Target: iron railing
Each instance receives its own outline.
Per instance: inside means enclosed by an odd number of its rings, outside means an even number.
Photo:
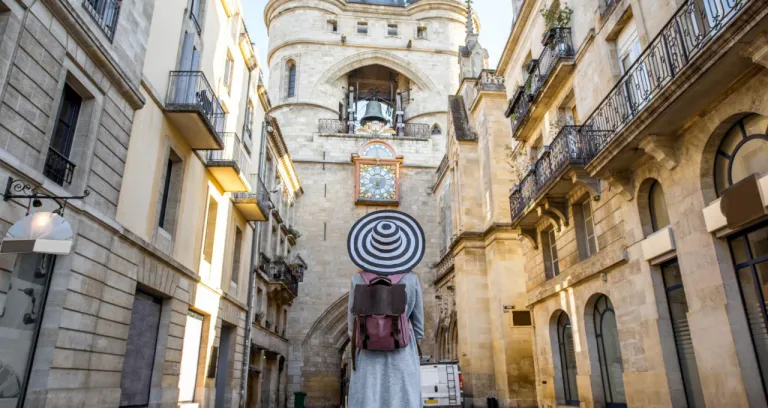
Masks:
[[[269,211],[275,207],[272,201],[268,190],[258,174],[250,174],[246,176],[250,189],[248,192],[244,192],[234,193],[233,197],[235,200],[242,199],[256,199],[257,202],[263,214],[268,215]]]
[[[708,0],[703,3],[699,0],[688,0],[680,7],[634,63],[629,67],[621,78],[585,122],[581,132],[588,144],[587,148],[590,160],[599,154],[631,120],[639,114],[701,51],[733,18],[749,0]]]
[[[286,262],[279,259],[271,262],[269,270],[270,270],[270,277],[273,281],[283,283],[293,295],[297,297],[298,291],[298,278],[294,275]]]
[[[244,150],[239,136],[233,132],[221,133],[220,137],[223,143],[224,148],[219,150],[206,150],[206,164],[209,166],[234,165],[244,174],[248,174],[249,166],[248,157]]]
[[[511,118],[513,134],[515,134],[522,124],[527,121],[531,106],[538,97],[547,81],[562,58],[572,58],[574,54],[574,49],[571,38],[570,27],[560,27],[551,29],[547,33],[547,39],[544,49],[537,60],[532,60],[528,68],[529,75],[524,85],[518,88],[508,110],[508,114]]]
[[[117,25],[122,0],[83,0],[82,5],[88,12],[92,18],[107,37],[111,43],[113,40]]]
[[[63,186],[64,183],[71,184],[75,167],[75,164],[68,160],[68,158],[53,148],[49,146],[48,154],[44,166],[44,175],[56,183]]]
[[[322,134],[355,134],[355,128],[350,129],[349,123],[346,121],[335,119],[319,119],[318,131]],[[404,123],[404,135],[392,135],[396,137],[407,138],[429,138],[431,135],[431,129],[428,124],[410,123]]]
[[[224,111],[213,89],[202,71],[170,71],[169,85],[166,103],[166,108],[170,110],[192,110],[199,111],[204,117],[213,130],[217,133],[223,132],[225,117]]]
[[[582,136],[579,132],[579,126],[563,126],[542,155],[525,175],[523,179],[512,191],[510,198],[510,208],[513,220],[519,219],[525,208],[543,192],[549,189],[552,183],[562,177],[563,171],[573,165],[583,165],[586,161],[586,153]]]

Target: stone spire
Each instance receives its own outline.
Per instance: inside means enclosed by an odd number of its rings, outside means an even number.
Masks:
[[[467,34],[470,35],[474,34],[473,13],[472,6],[473,0],[465,0],[465,1],[467,5]]]

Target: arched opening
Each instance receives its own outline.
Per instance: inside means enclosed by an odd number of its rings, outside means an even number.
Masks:
[[[577,383],[577,372],[574,342],[569,315],[565,311],[559,310],[553,315],[552,328],[554,332],[553,357],[555,376],[556,396],[559,404],[573,406],[579,406],[579,399]]]
[[[432,128],[431,133],[433,135],[440,135],[441,133],[441,129],[439,125],[438,124],[434,124]]]
[[[766,133],[768,126],[768,117],[754,114],[741,119],[727,131],[716,152],[714,168],[714,181],[716,193],[719,197],[725,189],[753,174],[760,176],[768,174],[768,137]]]
[[[599,371],[600,393],[607,408],[626,408],[627,404],[623,379],[623,366],[615,312],[612,302],[605,294],[595,294],[587,304],[585,320],[592,323],[591,327],[587,324],[587,335],[592,338],[588,341],[591,359],[597,353]]]

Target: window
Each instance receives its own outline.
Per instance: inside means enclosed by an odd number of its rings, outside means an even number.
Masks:
[[[556,239],[554,228],[550,228],[541,232],[541,236],[542,246],[544,255],[545,273],[547,280],[552,279],[560,273],[558,259]]]
[[[179,402],[190,402],[194,401],[195,388],[197,376],[204,316],[191,310],[187,312],[183,341],[179,375]]]
[[[65,83],[58,114],[58,118],[55,124],[44,168],[44,175],[60,185],[71,183],[75,165],[69,159],[74,139],[76,127],[82,103],[82,97],[69,85]]]
[[[257,290],[254,308],[254,321],[259,323],[261,319],[260,319],[259,315],[263,313],[262,302],[263,295],[263,291],[261,288],[257,288]]]
[[[420,39],[426,39],[427,37],[427,27],[423,26],[419,26],[418,28],[417,26],[417,38]]]
[[[438,124],[434,124],[432,128],[431,134],[434,135],[439,135],[441,134],[441,130]]]
[[[172,150],[170,150],[162,186],[162,190],[160,206],[160,214],[158,220],[158,226],[173,236],[175,231],[181,195],[183,168],[183,163],[179,156]]]
[[[617,37],[616,44],[619,59],[621,74],[624,75],[631,66],[639,57],[642,52],[642,47],[636,29],[634,22],[632,21],[624,27]]]
[[[238,14],[234,14],[234,15],[230,17],[229,21],[230,31],[232,38],[235,42],[236,43],[238,42],[240,31],[240,26],[241,16]]]
[[[627,408],[623,376],[623,367],[615,312],[609,298],[605,295],[600,295],[596,301],[593,312],[593,319],[598,356],[604,396],[607,408]]]
[[[662,266],[662,274],[667,300],[670,318],[673,330],[682,377],[688,404],[690,408],[705,407],[704,399],[692,342],[689,324],[687,319],[688,307],[679,266],[676,260]]]
[[[293,61],[289,61],[287,65],[287,97],[292,98],[290,97],[295,97],[296,81],[296,66]]]
[[[758,115],[751,115],[739,121],[729,129],[719,146],[716,155],[714,173],[716,191],[719,197],[725,189],[747,177],[756,173],[760,175],[768,174],[768,136],[765,131],[768,127],[768,118]]]
[[[121,382],[120,406],[146,406],[149,402],[151,383],[160,321],[161,307],[161,300],[137,290],[132,308]]]
[[[653,232],[658,231],[670,225],[670,223],[663,191],[661,184],[657,181],[654,180],[649,192],[649,210]]]
[[[398,25],[396,24],[388,24],[387,29],[387,35],[390,36],[397,36],[398,34]]]
[[[92,18],[111,42],[113,40],[122,1],[123,0],[83,0],[83,6],[89,13]]]
[[[249,100],[246,106],[246,109],[244,121],[244,134],[246,135],[247,139],[252,140],[252,136],[253,116],[254,108],[252,102]]]
[[[239,275],[241,264],[242,237],[242,231],[238,226],[236,229],[234,243],[233,257],[232,266],[231,278],[230,278],[232,286],[234,287],[233,291],[236,291],[237,285],[239,281]]]
[[[327,28],[329,32],[336,33],[338,32],[338,24],[337,20],[336,20],[331,19],[327,20]]]
[[[563,311],[561,311],[557,320],[557,336],[560,362],[562,398],[565,405],[574,406],[579,406],[579,399],[576,379],[577,375],[575,352],[573,338],[569,316]]]
[[[191,0],[190,13],[190,18],[193,22],[195,26],[198,33],[201,33],[200,18],[200,4],[201,0]]]
[[[357,33],[367,35],[368,33],[368,23],[366,22],[358,22],[357,25]]]
[[[576,231],[578,240],[577,244],[581,261],[586,259],[597,253],[598,249],[593,217],[592,204],[589,196],[582,203],[574,206],[574,217],[576,224]]]
[[[234,59],[228,51],[227,56],[225,64],[225,68],[223,82],[224,80],[224,85],[228,93],[231,93],[231,90],[233,78],[234,64]]]
[[[209,196],[209,201],[207,211],[205,229],[203,251],[203,257],[208,263],[212,262],[213,251],[218,209],[218,204],[212,196]]]

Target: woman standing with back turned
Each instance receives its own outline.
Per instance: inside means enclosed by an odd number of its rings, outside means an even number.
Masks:
[[[424,336],[424,319],[421,286],[417,275],[410,271],[423,259],[425,243],[424,233],[417,221],[407,214],[398,211],[384,210],[371,213],[360,219],[351,229],[348,239],[348,248],[351,259],[363,271],[353,276],[349,299],[348,329],[351,340],[353,367],[349,390],[348,408],[422,408],[419,353],[417,342]]]

